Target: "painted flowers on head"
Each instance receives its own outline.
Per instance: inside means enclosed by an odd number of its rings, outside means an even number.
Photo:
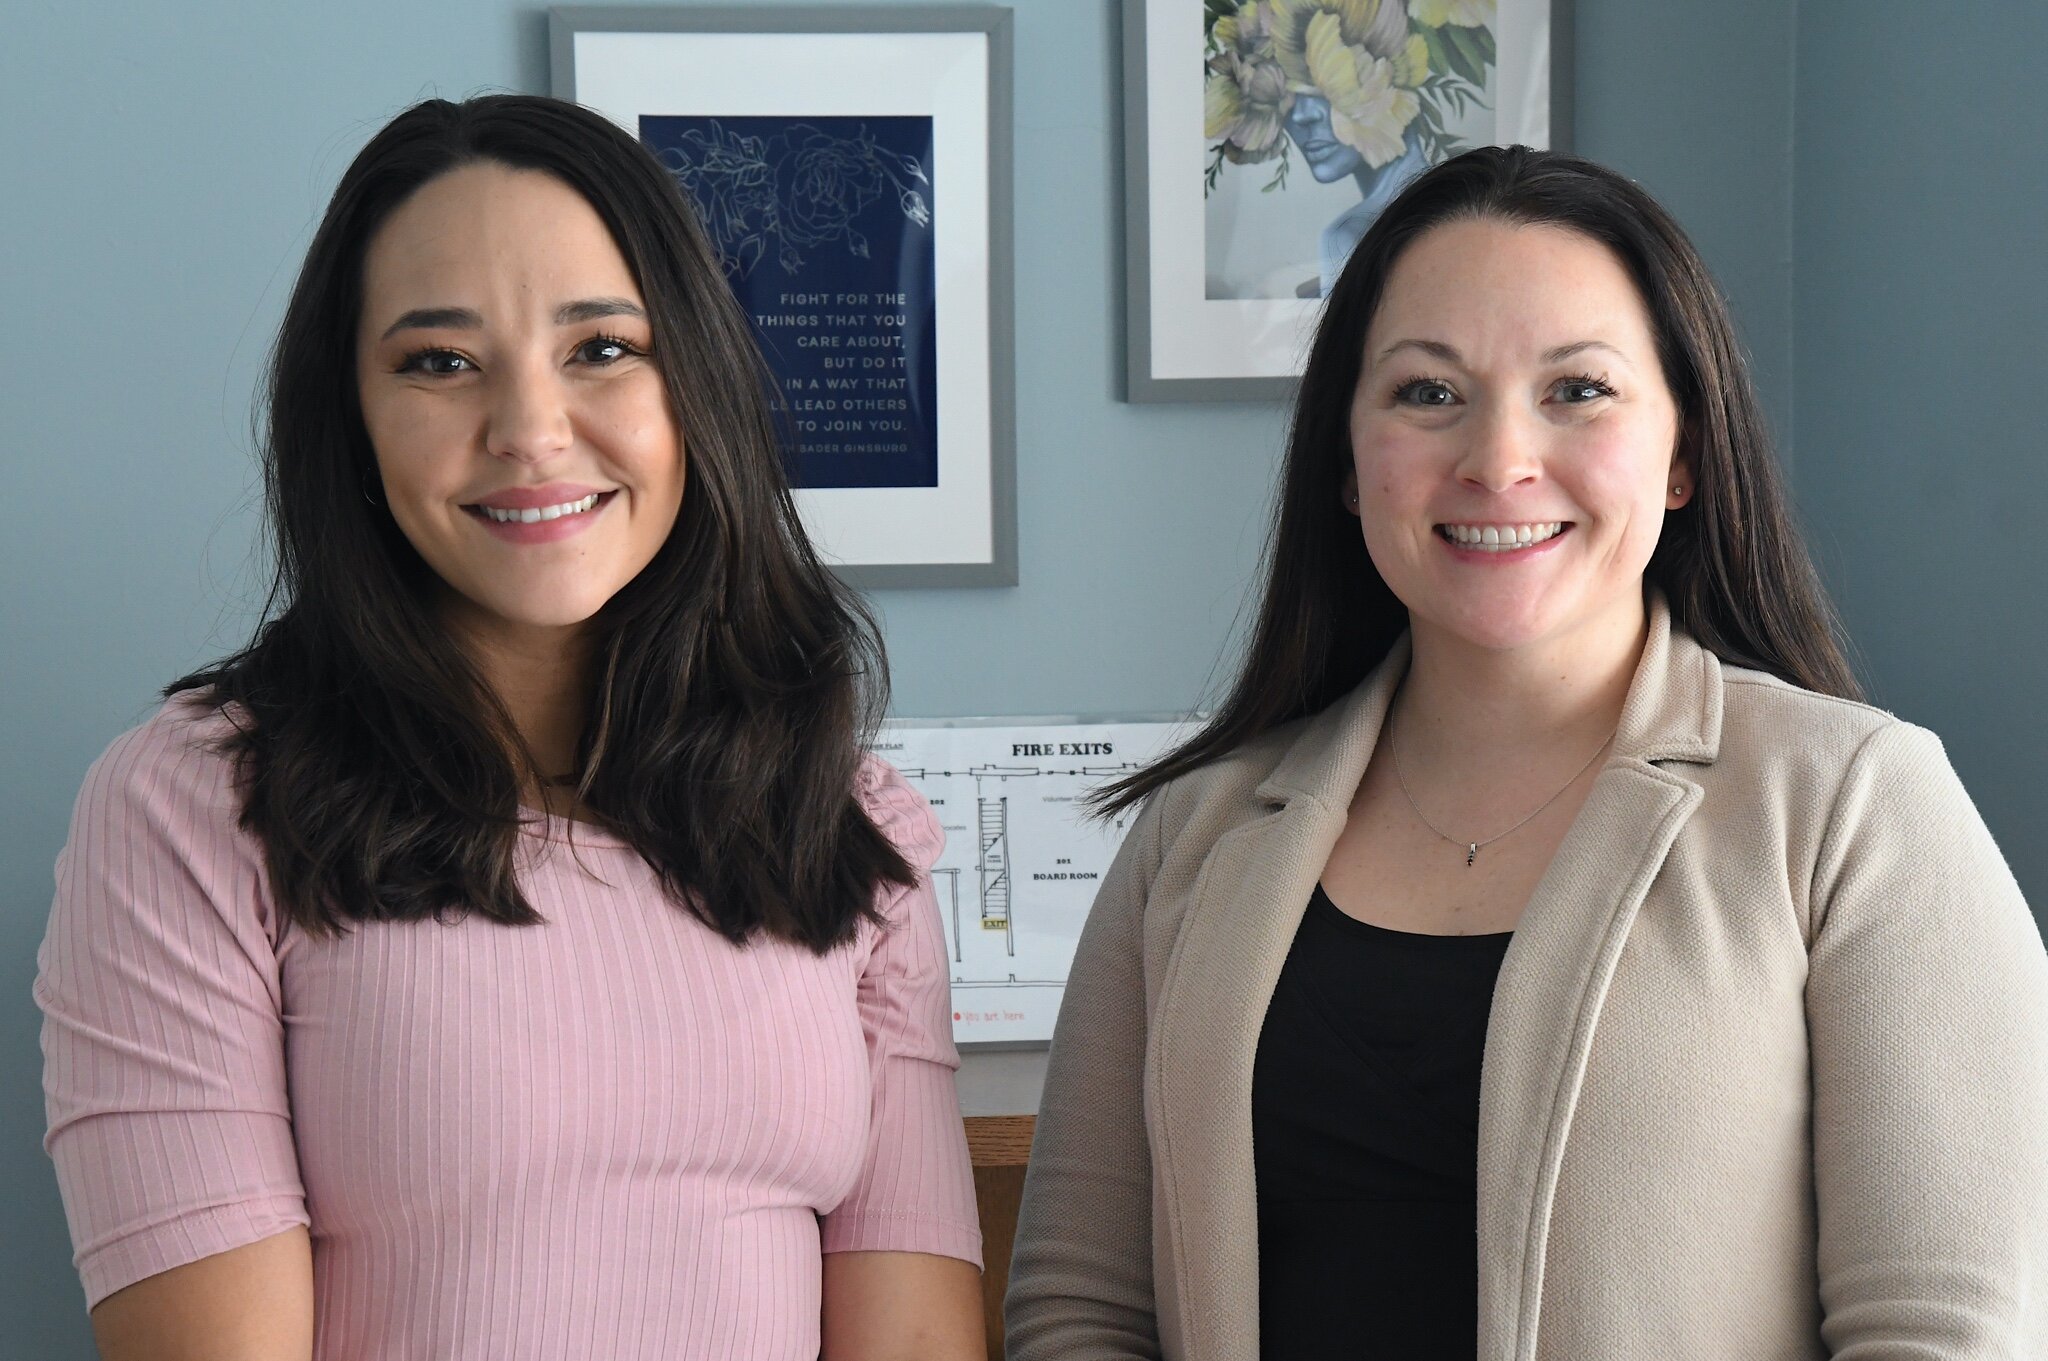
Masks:
[[[1496,0],[1207,0],[1205,135],[1212,142],[1205,184],[1212,190],[1225,164],[1277,163],[1266,189],[1284,188],[1291,159],[1283,123],[1298,97],[1314,96],[1328,103],[1331,132],[1375,170],[1401,157],[1411,137],[1433,163],[1464,148],[1445,128],[1445,117],[1479,105],[1496,55],[1492,29]]]
[[[1237,11],[1212,18],[1209,33],[1208,77],[1204,93],[1206,136],[1224,139],[1215,150],[1233,163],[1262,162],[1282,153],[1281,120],[1293,101],[1285,76],[1276,59],[1270,11],[1261,0],[1254,0]]]

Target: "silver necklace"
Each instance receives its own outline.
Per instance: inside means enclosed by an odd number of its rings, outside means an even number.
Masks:
[[[1478,850],[1512,834],[1544,811],[1588,769],[1613,740],[1614,733],[1605,739],[1583,765],[1561,786],[1530,813],[1502,832],[1481,840],[1469,840],[1448,834],[1431,822],[1419,807],[1407,785],[1402,771],[1397,743],[1389,729],[1388,742],[1399,787],[1412,810],[1425,827],[1444,840],[1467,851],[1465,864],[1469,868],[1475,863]]]

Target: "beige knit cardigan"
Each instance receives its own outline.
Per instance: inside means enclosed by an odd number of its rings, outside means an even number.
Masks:
[[[1478,1171],[1479,1361],[2048,1359],[2048,956],[2007,866],[1932,735],[1866,706],[1819,696],[1722,662],[1672,627],[1654,601],[1650,634],[1610,757],[1521,919],[1498,981],[1483,1060]],[[1106,879],[1082,939],[1058,1024],[1019,1225],[1006,1310],[1011,1361],[1148,1357],[1248,1361],[1259,1353],[1258,1249],[1250,1099],[1255,1049],[1272,989],[1407,663],[1402,646],[1349,697],[1173,784],[1149,801]]]

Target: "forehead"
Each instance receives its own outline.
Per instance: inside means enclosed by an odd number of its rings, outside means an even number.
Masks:
[[[1416,338],[1443,340],[1460,345],[1482,336],[1546,347],[1584,339],[1600,339],[1616,345],[1652,344],[1652,328],[1644,300],[1620,258],[1606,245],[1568,227],[1475,219],[1446,222],[1422,234],[1395,260],[1369,331],[1371,339]]]
[[[488,163],[461,166],[427,182],[392,212],[370,239],[363,264],[365,311],[431,305],[504,306],[527,294],[537,306],[551,307],[566,298],[598,295],[640,297],[630,269],[602,219],[577,190],[549,174]]]

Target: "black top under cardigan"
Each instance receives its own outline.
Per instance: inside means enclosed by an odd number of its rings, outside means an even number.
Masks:
[[[1480,1068],[1492,993],[1512,933],[1441,937],[1388,930],[1347,916],[1317,886],[1271,999],[1257,1048],[1252,1100],[1259,1239],[1261,1357],[1263,1361],[1474,1356],[1477,1330],[1476,1171]]]

